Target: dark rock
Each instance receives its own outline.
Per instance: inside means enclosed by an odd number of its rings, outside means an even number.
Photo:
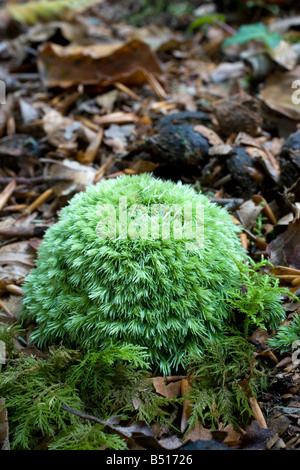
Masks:
[[[283,146],[280,156],[280,166],[281,170],[280,181],[280,185],[283,186],[290,187],[294,183],[295,183],[300,176],[300,129],[298,131],[290,135]]]
[[[243,197],[245,199],[252,197],[252,195],[259,191],[259,184],[249,175],[249,171],[247,171],[247,168],[255,168],[253,161],[251,157],[242,146],[233,149],[233,151],[229,154],[229,158],[227,159],[226,164],[227,169],[231,176],[231,181],[226,186],[232,195]]]

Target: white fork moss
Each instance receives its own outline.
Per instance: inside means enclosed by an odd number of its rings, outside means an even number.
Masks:
[[[203,341],[217,339],[231,319],[233,307],[228,301],[233,291],[235,297],[243,281],[239,267],[247,257],[237,235],[239,228],[235,226],[226,210],[210,202],[205,195],[197,193],[190,187],[156,179],[146,174],[138,176],[124,176],[99,183],[76,195],[62,211],[58,222],[49,228],[39,249],[36,267],[29,275],[24,284],[24,310],[21,317],[24,322],[36,322],[36,328],[32,334],[32,340],[40,346],[61,342],[77,346],[104,347],[112,342],[122,342],[146,347],[152,361],[164,374],[183,365],[187,355],[200,355]],[[99,238],[96,229],[99,219],[98,207],[102,204],[112,204],[118,213],[120,196],[127,197],[128,208],[137,203],[147,206],[150,215],[151,204],[179,205],[183,206],[188,203],[204,205],[204,244],[200,250],[186,250],[186,239],[174,239],[171,232],[171,239],[108,239]],[[267,312],[273,319],[282,317],[283,313],[276,296],[275,313]]]

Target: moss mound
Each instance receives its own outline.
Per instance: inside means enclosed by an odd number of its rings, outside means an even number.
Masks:
[[[248,262],[237,235],[238,230],[227,211],[210,202],[206,196],[195,192],[191,187],[157,179],[149,175],[125,176],[91,186],[84,192],[77,194],[62,211],[58,222],[49,228],[39,249],[36,267],[29,275],[24,284],[25,299],[22,320],[37,323],[31,339],[40,346],[62,342],[74,346],[100,348],[118,342],[146,347],[152,364],[166,374],[184,364],[187,356],[201,356],[203,344],[216,339],[226,331],[232,322],[245,333],[249,320],[256,324],[274,326],[284,315],[280,302],[280,295],[267,277],[254,272],[251,278],[246,274]],[[204,221],[204,243],[191,245],[190,223],[200,232]],[[182,237],[178,235],[179,221],[183,223]],[[257,299],[259,288],[263,294],[261,301]],[[200,217],[197,207],[203,208]],[[240,288],[248,283],[243,293]],[[126,205],[126,221],[123,210]],[[161,217],[159,228],[157,216]],[[237,316],[235,306],[240,309]],[[153,207],[160,209],[153,213]]]

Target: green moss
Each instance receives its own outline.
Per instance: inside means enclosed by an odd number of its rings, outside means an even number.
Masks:
[[[147,367],[144,351],[138,347],[114,347],[101,351],[87,351],[71,350],[61,347],[50,348],[47,360],[36,357],[24,357],[21,353],[17,357],[7,358],[7,363],[0,372],[0,395],[6,398],[5,405],[8,411],[12,449],[34,449],[44,445],[57,449],[62,447],[78,449],[93,448],[97,445],[121,450],[125,445],[124,441],[113,435],[103,426],[93,426],[88,422],[64,410],[62,405],[81,412],[88,412],[105,419],[117,412],[126,420],[127,415],[121,409],[129,404],[136,395],[143,396],[150,385],[145,386],[145,372],[142,368]],[[83,380],[84,374],[87,380]]]
[[[300,340],[300,315],[296,314],[295,316],[289,325],[283,325],[279,326],[277,334],[274,338],[269,339],[269,343],[272,348],[278,349],[281,353],[293,350],[293,343]]]
[[[249,392],[254,396],[264,388],[265,384],[263,378],[267,373],[261,373],[258,366],[252,364],[254,347],[240,336],[227,337],[223,335],[218,340],[208,344],[202,358],[196,357],[190,370],[193,374],[193,385],[190,394],[191,406],[192,410],[189,422],[190,426],[195,426],[198,420],[213,428],[218,428],[220,421],[224,426],[229,423],[237,427],[246,425],[253,413],[249,404]],[[241,386],[246,382],[247,386]]]
[[[36,328],[31,338],[39,347],[60,342],[74,347],[103,348],[112,343],[131,344],[146,348],[151,364],[166,374],[184,365],[191,354],[201,356],[204,342],[215,339],[226,331],[246,335],[252,326],[274,327],[285,315],[280,303],[280,291],[269,276],[262,276],[250,263],[240,243],[235,226],[226,210],[210,202],[207,197],[196,192],[190,187],[156,179],[149,175],[121,177],[99,183],[76,195],[62,211],[59,221],[48,229],[40,248],[36,268],[29,274],[24,285],[24,309],[21,319],[26,322],[36,322]],[[152,233],[141,230],[146,216],[153,223],[152,204],[160,204],[163,209],[176,205],[180,209],[192,204],[192,223],[199,223],[196,205],[203,207],[204,233],[204,245],[187,249],[190,237],[184,233],[181,239],[173,231],[178,221],[178,213],[170,211],[170,236],[163,238],[163,230],[160,226],[159,238],[153,239]],[[117,226],[114,238],[99,237],[98,226],[106,221],[110,211],[121,217],[120,197],[126,198],[131,217],[127,218],[127,229],[136,223],[134,237],[122,238],[123,229]],[[146,212],[133,211],[136,203],[146,208]],[[109,203],[111,208],[99,213],[99,206]],[[240,290],[244,284],[246,293]]]

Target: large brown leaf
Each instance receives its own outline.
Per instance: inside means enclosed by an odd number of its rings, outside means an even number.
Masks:
[[[150,73],[156,76],[162,75],[162,71],[154,53],[148,45],[141,41],[137,40],[133,40],[125,44],[115,44],[80,47],[68,46],[70,47],[63,47],[49,42],[42,45],[39,51],[38,65],[42,80],[47,87],[52,87],[56,86],[65,87],[82,84],[89,85],[97,85],[106,86],[112,83],[117,82],[129,85],[139,85],[147,81],[147,74]]]

